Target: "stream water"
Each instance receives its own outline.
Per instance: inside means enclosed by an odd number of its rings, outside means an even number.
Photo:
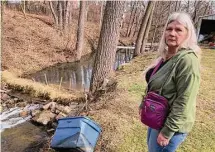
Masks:
[[[40,151],[43,145],[47,143],[47,134],[40,128],[27,121],[32,117],[28,115],[28,116],[24,118],[19,115],[23,110],[27,111],[40,108],[38,104],[32,104],[28,105],[24,108],[15,107],[1,113],[0,114],[0,120],[1,122],[0,127],[0,131],[2,135],[1,145],[3,151],[13,152],[28,151]],[[88,89],[89,87],[92,73],[92,69],[93,65],[94,55],[93,55],[88,55],[83,57],[80,61],[81,62],[65,63],[56,65],[42,70],[30,75],[31,76],[26,77],[32,79],[35,81],[47,84],[51,84],[60,85],[60,83],[62,87],[79,90]],[[115,70],[121,65],[130,61],[133,57],[133,49],[127,50],[121,49],[117,51],[116,56],[115,62],[112,68]]]
[[[59,85],[62,87],[69,89],[84,90],[88,90],[89,88],[92,73],[92,69],[93,65],[94,55],[92,54],[93,55],[88,55],[81,58],[80,62],[65,63],[56,65],[42,70],[28,76],[28,78],[33,79],[34,81],[46,84],[52,84]],[[121,65],[125,63],[128,63],[133,57],[133,49],[119,49],[116,54],[115,60],[115,64],[113,65],[113,69],[115,70]]]

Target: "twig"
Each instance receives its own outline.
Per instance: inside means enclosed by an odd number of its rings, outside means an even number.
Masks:
[[[88,107],[90,111],[91,110],[88,104],[87,94],[85,92],[85,103],[78,113],[77,114],[76,116],[80,115],[80,114],[84,109],[85,107],[85,110],[88,110]]]
[[[48,85],[47,77],[45,73],[44,73],[46,85]]]
[[[60,82],[59,86],[59,90],[60,90],[63,78],[62,76]]]
[[[69,82],[70,80],[69,86],[69,90],[71,90],[71,83],[72,81],[70,76]]]
[[[35,82],[36,82],[34,78],[31,79]]]

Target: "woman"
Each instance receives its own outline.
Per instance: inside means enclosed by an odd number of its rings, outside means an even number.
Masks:
[[[200,81],[200,53],[201,51],[197,44],[197,40],[193,24],[189,15],[185,13],[173,13],[168,19],[160,44],[158,51],[159,53],[158,57],[153,65],[150,66],[146,71],[146,80],[148,84],[147,92],[152,91],[157,92],[162,86],[162,92],[161,96],[165,97],[168,101],[169,108],[169,112],[166,118],[163,126],[161,130],[156,130],[149,127],[148,130],[147,140],[148,148],[149,152],[174,152],[180,144],[184,141],[186,137],[188,132],[190,132],[195,120],[196,104],[196,98],[198,93]],[[161,59],[163,60],[161,64],[155,74],[151,76],[152,72]],[[142,110],[142,103],[140,106],[140,115]]]

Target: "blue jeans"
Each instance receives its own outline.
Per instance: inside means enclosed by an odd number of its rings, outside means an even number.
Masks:
[[[180,144],[184,141],[187,135],[187,133],[175,133],[173,137],[170,140],[168,145],[166,146],[160,146],[157,142],[157,138],[160,131],[150,128],[148,128],[147,139],[148,151],[151,152],[175,152],[175,151]]]

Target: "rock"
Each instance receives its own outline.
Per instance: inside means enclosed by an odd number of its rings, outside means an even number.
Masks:
[[[57,109],[66,114],[69,114],[70,113],[72,109],[68,106],[63,106],[59,105],[55,107],[57,108]]]
[[[79,103],[75,102],[71,102],[70,105],[70,106],[75,105],[77,106]]]
[[[72,110],[71,112],[70,110],[69,116],[76,116],[76,115],[78,111],[76,110]]]
[[[19,102],[15,104],[17,105],[16,106],[20,107],[24,107],[28,104],[25,102]]]
[[[15,101],[13,102],[18,102],[20,100],[17,98],[12,99]]]
[[[45,111],[40,112],[42,113],[37,114],[35,118],[33,118],[33,120],[44,125],[46,125],[50,122],[55,118],[56,114],[53,113],[49,111],[45,110]]]
[[[56,113],[56,104],[54,105],[52,105],[51,108],[51,112]]]
[[[58,119],[66,117],[67,115],[61,112],[56,116],[56,120],[58,120]]]
[[[31,116],[33,117],[40,113],[42,111],[38,110],[34,110],[30,112]]]
[[[69,107],[72,109],[77,109],[78,107],[78,105],[70,105]]]
[[[12,99],[10,99],[6,101],[6,104],[11,104],[11,105],[15,104],[15,101]]]
[[[59,114],[60,112],[57,108],[55,111],[56,114]]]
[[[43,106],[44,111],[45,110],[48,110],[50,107],[50,109],[54,109],[56,107],[56,103],[55,102],[51,102]]]
[[[1,95],[1,100],[6,101],[6,100],[10,99],[10,96],[4,93],[4,94]]]
[[[22,117],[27,117],[29,114],[29,112],[24,110],[22,112],[21,111],[19,115]]]
[[[0,105],[0,113],[2,113],[3,109],[2,105]]]
[[[43,106],[44,111],[45,110],[48,110],[50,107],[52,103],[49,103]]]

